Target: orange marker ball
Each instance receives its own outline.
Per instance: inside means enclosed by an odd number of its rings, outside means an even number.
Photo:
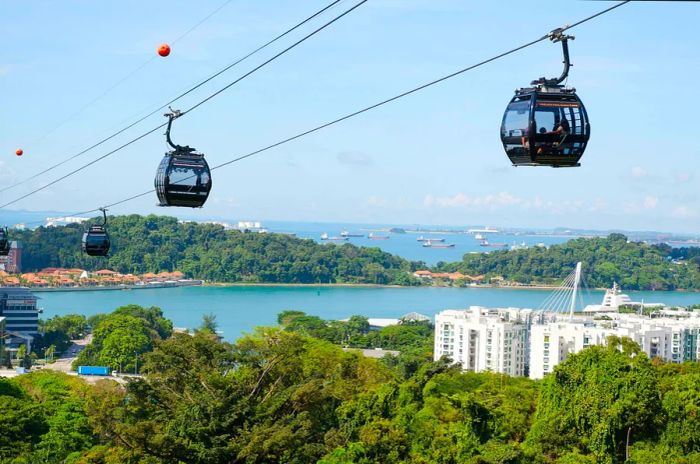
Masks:
[[[158,54],[162,57],[166,57],[170,54],[171,50],[170,46],[167,44],[161,44],[158,49]]]
[[[23,155],[23,151],[20,147],[20,149],[17,149],[15,153],[16,153],[17,156],[21,156]]]

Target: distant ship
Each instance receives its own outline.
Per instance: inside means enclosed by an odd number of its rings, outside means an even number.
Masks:
[[[320,240],[337,241],[345,241],[349,239],[347,237],[337,236],[330,236],[326,233],[322,233],[320,238],[322,239]]]
[[[425,241],[422,245],[423,247],[436,248],[451,248],[455,247],[455,244],[451,244],[439,243],[435,244],[433,240],[430,239]]]
[[[665,305],[662,303],[653,303],[635,302],[626,294],[622,293],[621,289],[615,281],[612,288],[607,290],[600,305],[588,305],[583,309],[583,313],[611,312],[619,312],[619,308],[622,306],[642,308],[655,307],[663,308]]]
[[[390,237],[386,235],[377,235],[371,232],[368,236],[369,239],[378,240],[388,240]]]
[[[426,238],[422,235],[416,239],[419,242],[432,242],[434,243],[443,242],[446,240],[443,238]]]
[[[494,247],[503,248],[509,246],[505,243],[490,243],[488,240],[484,239],[480,244],[480,246],[485,247]]]
[[[483,229],[471,229],[467,230],[468,235],[469,234],[473,234],[482,233],[480,234],[489,233],[498,233],[499,231],[488,226]]]
[[[484,240],[484,236],[480,233],[476,233],[474,236],[475,239],[478,240]]]
[[[353,238],[354,237],[364,237],[364,235],[362,234],[352,234],[345,230],[340,233],[341,237]]]

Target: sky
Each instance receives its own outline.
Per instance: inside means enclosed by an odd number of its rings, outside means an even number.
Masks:
[[[591,139],[579,169],[511,167],[498,137],[502,114],[515,89],[541,76],[558,76],[561,71],[561,46],[546,41],[363,115],[213,172],[213,191],[203,209],[156,208],[155,193],[113,208],[109,214],[152,213],[194,218],[454,225],[480,224],[504,227],[562,227],[666,231],[692,233],[700,231],[698,172],[697,114],[692,103],[700,72],[698,25],[700,2],[633,2],[569,31],[577,38],[570,43],[572,67],[568,82],[583,100],[591,121]],[[325,6],[330,0],[267,0],[263,2],[235,0],[173,45],[170,57],[156,56],[158,44],[174,41],[225,1],[114,1],[62,0],[23,2],[0,1],[0,103],[0,190],[68,157],[121,128]],[[494,1],[438,0],[369,0],[366,4],[173,124],[173,141],[198,148],[213,166],[270,144],[508,50],[613,5],[609,2],[569,0]],[[167,148],[161,129],[68,179],[12,205],[10,209],[71,212],[92,209],[151,189],[157,165]],[[344,0],[318,20],[179,101],[174,107],[188,109],[356,2]],[[159,113],[97,149],[23,185],[0,193],[3,204],[104,154],[166,121]]]

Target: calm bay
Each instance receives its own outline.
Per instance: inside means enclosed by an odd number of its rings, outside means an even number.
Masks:
[[[87,315],[111,311],[122,305],[135,304],[146,306],[159,306],[176,327],[198,327],[204,313],[215,313],[220,330],[228,341],[233,341],[245,332],[252,332],[256,326],[275,325],[278,312],[290,309],[300,310],[325,319],[341,319],[357,314],[373,317],[395,318],[414,311],[433,317],[438,312],[445,309],[467,308],[471,305],[502,307],[540,308],[545,299],[551,294],[551,290],[486,288],[448,288],[426,287],[410,288],[380,287],[294,286],[233,286],[229,287],[187,287],[137,290],[63,292],[37,292],[44,319],[57,315],[76,313]],[[659,302],[669,305],[687,305],[700,303],[700,293],[670,292],[627,292],[634,301]],[[582,296],[583,304],[597,304],[601,302],[604,291],[583,291]]]

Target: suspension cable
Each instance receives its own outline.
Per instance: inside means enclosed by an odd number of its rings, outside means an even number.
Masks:
[[[24,184],[50,171],[63,165],[68,162],[89,152],[121,134],[191,93],[232,68],[283,38],[325,12],[343,0],[335,0],[326,6],[282,33],[223,68],[202,81],[196,84],[162,105],[123,128],[75,154],[31,176],[4,188],[0,189],[0,193]],[[175,40],[177,41],[184,37],[184,35]]]
[[[331,25],[340,19],[366,3],[369,0],[362,0],[355,5],[313,31],[283,50],[217,91],[207,97],[190,108],[182,112],[180,117],[184,116],[220,94],[288,52],[302,43]],[[164,123],[152,129],[127,142],[115,149],[79,167],[60,177],[0,206],[1,209],[16,203],[45,189],[59,182],[68,178],[94,164],[106,158],[152,133],[168,124]]]
[[[549,33],[539,38],[459,70],[389,98],[308,130],[253,151],[212,167],[211,171],[224,167],[254,156],[341,122],[405,97],[445,81],[534,45],[550,38]],[[561,32],[568,30],[616,9],[628,3],[633,0],[625,0],[615,5],[574,23],[560,28]],[[109,208],[119,205],[155,192],[155,188],[132,196],[102,207]],[[73,214],[75,215],[86,214],[98,211],[99,208]],[[0,207],[3,208],[30,195],[31,193]],[[342,14],[345,15],[366,1],[365,0]],[[203,103],[201,102],[186,111],[190,111]],[[166,126],[167,122],[158,127]],[[336,21],[340,16],[332,20]],[[214,94],[207,98],[212,98]]]
[[[136,68],[135,68],[96,97],[86,103],[77,110],[64,119],[35,141],[35,143],[41,141],[73,119],[101,99],[153,62],[157,57],[152,56]],[[233,0],[226,0],[226,1],[171,42],[173,45],[184,38],[212,17],[230,3]]]

